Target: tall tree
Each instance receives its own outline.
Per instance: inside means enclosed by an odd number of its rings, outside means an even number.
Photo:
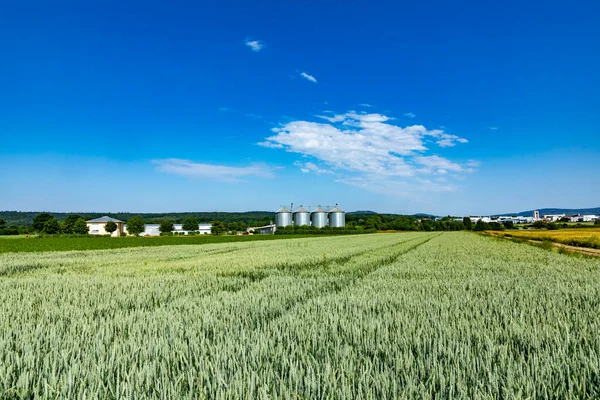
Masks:
[[[61,228],[59,223],[53,216],[51,219],[47,220],[44,224],[42,231],[47,234],[56,234],[60,233],[60,228]]]
[[[33,218],[32,226],[36,232],[40,232],[44,230],[45,223],[55,218],[50,214],[48,213],[42,213]]]
[[[116,223],[112,221],[108,221],[105,226],[105,231],[109,233],[111,235],[116,231],[118,227]]]
[[[75,233],[74,230],[74,226],[76,222],[80,219],[82,219],[82,217],[78,215],[71,214],[63,221],[62,225],[62,229],[63,233]]]
[[[187,231],[198,231],[199,229],[199,223],[198,221],[195,217],[191,216],[186,218],[183,221],[182,230]]]
[[[6,225],[6,221],[4,219],[0,218],[0,229],[3,229]]]
[[[140,234],[145,231],[145,223],[142,217],[140,216],[134,216],[127,221],[127,230],[130,235],[138,236]]]
[[[88,234],[89,230],[89,228],[83,218],[78,218],[74,224],[73,223],[72,233],[79,234]]]
[[[171,232],[174,230],[174,226],[172,221],[167,220],[163,220],[160,224],[159,227],[159,231],[162,233],[166,233]]]
[[[472,230],[472,220],[468,217],[464,217],[463,220],[463,224],[466,230]]]
[[[212,222],[211,233],[214,235],[219,235],[226,232],[228,230],[227,229],[224,223],[220,221],[214,221]]]

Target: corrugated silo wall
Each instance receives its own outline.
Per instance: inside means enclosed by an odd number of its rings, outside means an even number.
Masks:
[[[329,214],[329,222],[330,226],[335,227],[345,227],[345,213],[341,212],[334,212]]]
[[[310,224],[310,214],[308,213],[301,212],[299,213],[295,213],[294,216],[294,225],[297,226],[301,226],[305,225],[309,226]]]
[[[277,213],[276,216],[276,225],[279,227],[283,227],[287,226],[292,225],[292,214],[283,212],[281,213]]]
[[[329,224],[328,223],[327,213],[323,212],[316,212],[311,215],[312,226],[319,228],[321,228]]]

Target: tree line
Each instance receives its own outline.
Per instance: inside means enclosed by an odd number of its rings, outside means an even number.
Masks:
[[[309,226],[297,227],[290,226],[277,229],[277,234],[342,234],[365,233],[394,230],[403,231],[451,231],[470,230],[477,231],[515,229],[513,223],[509,221],[503,223],[478,221],[474,224],[469,217],[464,217],[460,222],[449,216],[439,219],[433,219],[425,217],[420,218],[413,216],[400,216],[392,214],[384,214],[367,213],[363,214],[348,214],[346,228],[333,228],[328,226],[321,229]],[[6,220],[0,218],[0,235],[31,234],[35,233],[52,235],[59,234],[67,234],[84,235],[89,233],[88,227],[85,221],[92,217],[75,214],[68,214],[61,222],[51,213],[40,213],[33,217],[31,225],[27,226],[9,226]],[[189,215],[181,220],[174,221],[168,218],[146,221],[142,215],[137,215],[130,218],[126,221],[128,233],[132,235],[138,235],[144,232],[146,223],[158,223],[161,235],[170,235],[174,230],[174,224],[182,221],[182,230],[187,231],[193,234],[197,232],[200,221],[195,216]],[[249,226],[262,226],[271,223],[271,219],[267,220],[259,220],[257,224],[251,225],[244,221],[231,221],[211,220],[211,232],[216,235],[246,231]],[[546,229],[550,230],[571,227],[586,227],[590,225],[568,225],[564,223],[557,223],[541,221],[540,220],[523,228]],[[116,223],[108,222],[104,229],[111,234],[117,230]],[[600,220],[596,220],[595,225],[600,225]]]

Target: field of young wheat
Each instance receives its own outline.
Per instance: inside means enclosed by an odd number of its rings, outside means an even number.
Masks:
[[[600,260],[564,256],[533,247],[462,232],[449,232],[385,234],[108,250],[0,254],[0,398],[224,398],[349,399],[412,398],[600,398]]]

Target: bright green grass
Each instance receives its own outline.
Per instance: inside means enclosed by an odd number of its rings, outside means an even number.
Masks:
[[[0,253],[17,252],[42,252],[55,251],[112,249],[135,247],[147,247],[177,245],[192,245],[216,243],[242,242],[294,238],[294,236],[278,235],[229,236],[200,235],[196,236],[168,236],[146,237],[114,237],[88,235],[77,237],[31,237],[27,239],[23,236],[10,236],[6,238],[17,238],[26,240],[0,240]]]
[[[0,255],[0,398],[283,398],[287,399],[478,398],[600,398],[600,260],[575,258],[468,233],[450,233],[400,233],[164,247]]]

